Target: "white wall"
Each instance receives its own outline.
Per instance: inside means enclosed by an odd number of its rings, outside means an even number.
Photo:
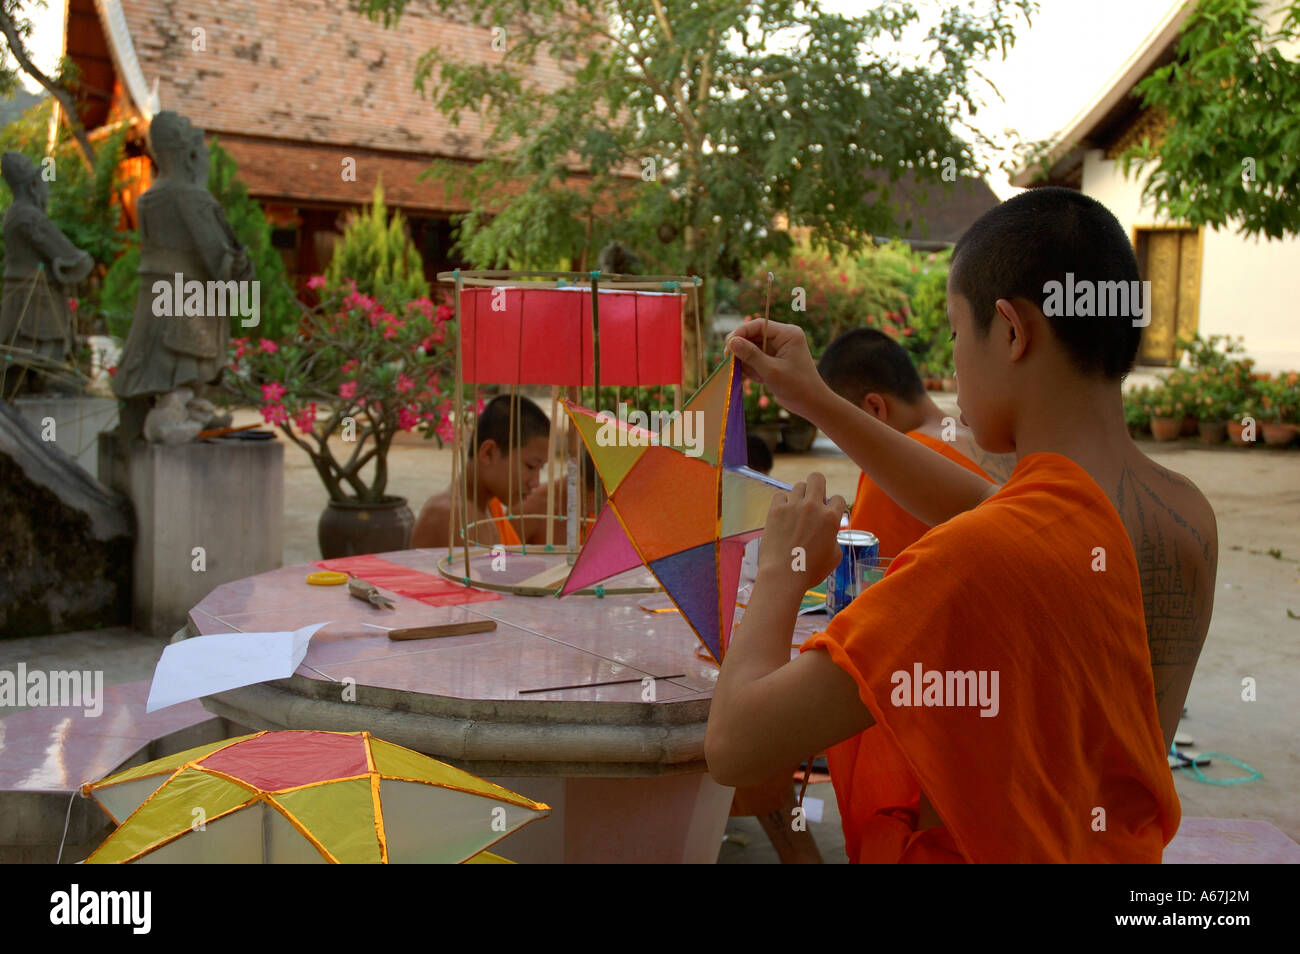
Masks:
[[[1300,239],[1275,240],[1247,239],[1231,229],[1205,229],[1201,273],[1199,328],[1200,335],[1225,334],[1244,337],[1247,350],[1262,370],[1300,369]],[[1117,162],[1105,159],[1102,150],[1092,150],[1084,156],[1082,191],[1108,206],[1131,236],[1134,227],[1172,224],[1168,218],[1156,217],[1149,205],[1143,206],[1140,200],[1143,183],[1136,168],[1128,179],[1123,176]]]

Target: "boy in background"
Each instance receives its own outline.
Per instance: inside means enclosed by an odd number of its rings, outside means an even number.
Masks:
[[[490,401],[479,416],[468,442],[466,468],[469,523],[479,522],[468,542],[472,545],[520,545],[520,530],[506,518],[507,508],[503,501],[509,501],[511,509],[517,514],[524,499],[536,490],[547,460],[550,422],[539,406],[524,396],[517,397],[512,420],[510,395],[500,395]],[[411,548],[447,547],[452,526],[462,508],[457,499],[458,487],[449,485],[445,490],[430,497],[421,509],[411,539]],[[454,545],[464,544],[463,528],[457,526]]]
[[[841,334],[826,349],[817,365],[819,374],[833,392],[885,424],[950,459],[983,478],[999,484],[1009,476],[1016,462],[1013,455],[993,455],[982,450],[974,441],[969,429],[944,412],[929,396],[906,350],[895,340],[875,329],[859,328]],[[850,528],[872,532],[879,541],[881,558],[893,558],[931,529],[894,502],[863,472],[860,477],[850,517]]]
[[[821,864],[822,859],[811,830],[805,826],[798,830],[792,826],[793,810],[798,804],[795,794],[793,777],[795,769],[791,767],[777,772],[761,783],[736,788],[729,817],[756,817],[777,853],[781,864]],[[773,455],[766,442],[751,433],[747,438],[747,467],[769,476],[774,466]],[[757,549],[759,540],[751,540],[746,547]]]
[[[524,539],[528,546],[547,544],[547,521],[548,489],[546,483],[541,483],[525,498],[519,512],[528,517],[523,521]],[[586,535],[594,525],[599,511],[597,492],[599,477],[592,458],[584,447],[581,451],[582,461],[582,486],[584,494],[583,522],[579,532],[579,545],[585,544]],[[552,535],[553,544],[558,550],[567,547],[568,482],[566,473],[556,473],[553,505],[555,514]]]

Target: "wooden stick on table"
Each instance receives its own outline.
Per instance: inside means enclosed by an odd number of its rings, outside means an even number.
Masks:
[[[496,621],[489,619],[482,619],[451,623],[403,628],[390,630],[387,637],[391,640],[412,640],[469,634],[495,630],[497,626]]]

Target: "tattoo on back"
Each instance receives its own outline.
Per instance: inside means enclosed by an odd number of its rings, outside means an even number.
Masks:
[[[1142,588],[1146,626],[1158,704],[1186,670],[1197,662],[1204,639],[1209,602],[1212,598],[1215,555],[1212,544],[1152,487],[1126,465],[1115,498],[1118,513],[1128,528],[1135,552]],[[1189,551],[1179,547],[1175,538],[1182,535],[1194,542],[1199,553]],[[1170,482],[1191,489],[1193,485],[1164,471]]]

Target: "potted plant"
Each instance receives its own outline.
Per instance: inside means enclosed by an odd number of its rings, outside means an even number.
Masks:
[[[418,429],[426,436],[446,440],[452,436],[451,399],[443,379],[453,374],[449,307],[421,297],[391,308],[347,282],[345,295],[325,290],[325,279],[319,275],[308,284],[322,293],[322,303],[305,318],[295,339],[284,342],[240,338],[233,341],[226,387],[239,401],[259,406],[265,422],[275,425],[310,457],[330,497],[317,529],[322,554],[325,558],[406,548],[414,520],[404,498],[387,495],[387,453],[396,433]]]
[[[1238,400],[1233,408],[1233,414],[1227,423],[1228,436],[1232,444],[1239,447],[1247,447],[1254,443],[1256,437],[1255,430],[1258,426],[1258,418],[1259,412],[1255,396],[1246,396]],[[1248,433],[1248,421],[1251,425]],[[1251,439],[1246,439],[1249,432]]]
[[[761,384],[746,380],[742,387],[742,396],[744,407],[747,433],[757,436],[767,444],[769,449],[774,453],[781,439],[782,410]]]
[[[1261,427],[1265,443],[1271,447],[1285,447],[1295,439],[1298,430],[1295,424],[1298,408],[1296,381],[1298,377],[1296,372],[1287,372],[1259,382],[1261,410]]]
[[[1209,371],[1215,376],[1220,376],[1234,367],[1243,363],[1245,351],[1242,338],[1222,335],[1212,335],[1207,339],[1203,339],[1197,334],[1192,339],[1176,338],[1177,349],[1187,352],[1189,369]]]
[[[1147,408],[1150,418],[1150,427],[1153,438],[1158,441],[1172,441],[1181,436],[1185,406],[1177,387],[1167,380],[1154,390]]]
[[[1123,402],[1126,425],[1132,437],[1137,438],[1149,433],[1150,429],[1151,414],[1149,409],[1152,399],[1154,389],[1148,386],[1142,386],[1131,390],[1124,395]]]
[[[1195,406],[1197,373],[1181,370],[1175,370],[1164,377],[1164,385],[1174,402],[1174,413],[1180,417],[1179,423],[1178,436],[1195,436],[1197,432],[1197,418],[1195,414]]]
[[[1193,376],[1193,403],[1199,437],[1202,442],[1208,444],[1222,444],[1227,437],[1227,417],[1225,385],[1207,372],[1201,372]]]
[[[799,454],[806,453],[810,450],[815,440],[817,432],[816,426],[802,417],[785,412],[780,424],[781,445],[786,451]]]

